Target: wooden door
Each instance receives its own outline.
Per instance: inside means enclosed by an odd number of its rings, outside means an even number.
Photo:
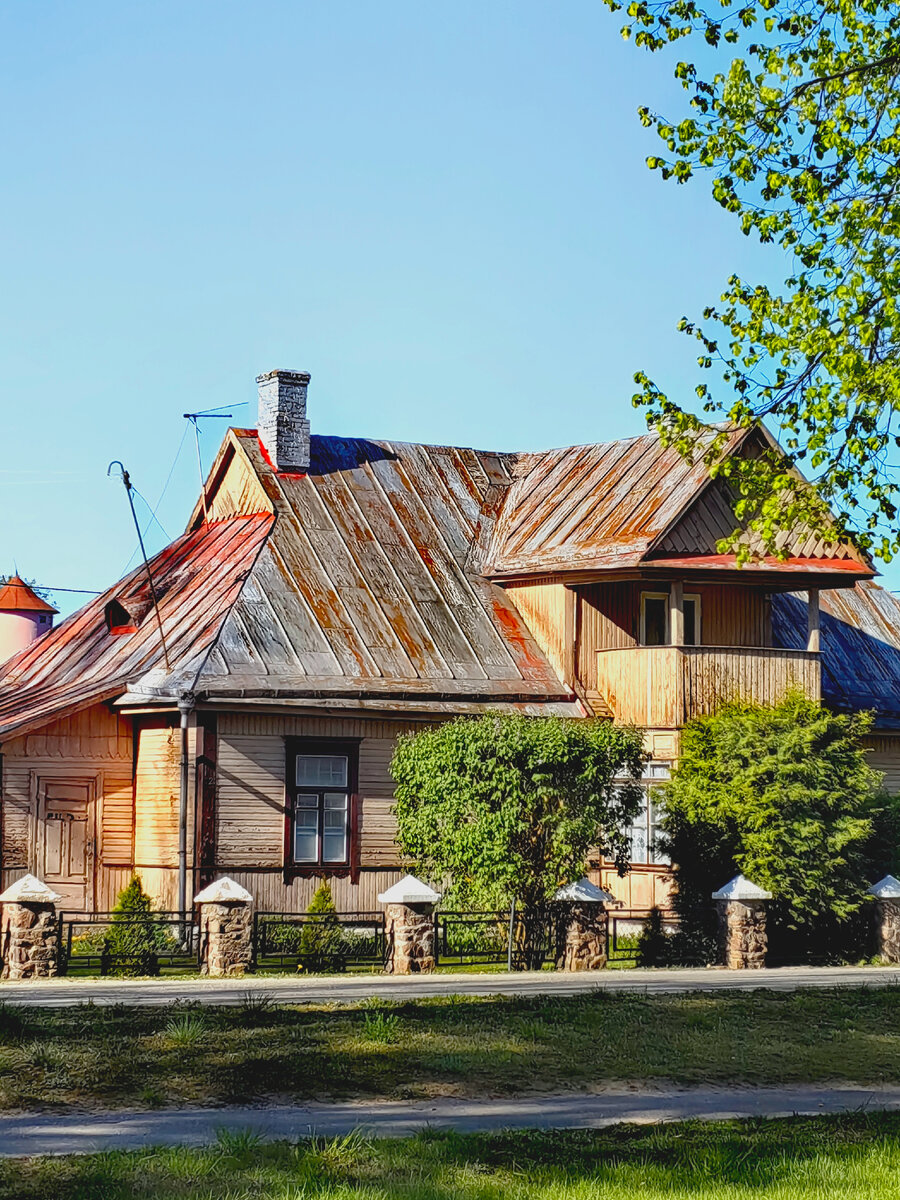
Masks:
[[[41,816],[43,851],[39,877],[51,888],[62,896],[56,907],[60,910],[76,912],[90,911],[93,907],[93,844],[91,783],[43,780],[41,787]]]

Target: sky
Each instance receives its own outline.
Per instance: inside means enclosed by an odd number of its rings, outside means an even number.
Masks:
[[[678,319],[717,299],[730,273],[784,273],[774,250],[755,247],[710,197],[702,180],[680,188],[646,169],[657,139],[636,118],[638,104],[678,113],[685,102],[666,62],[621,41],[621,19],[594,0],[457,3],[249,2],[63,3],[0,5],[0,101],[5,171],[0,196],[0,373],[4,450],[0,467],[0,572],[13,569],[45,586],[101,590],[135,563],[136,539],[121,480],[106,473],[112,459],[123,462],[139,492],[138,512],[152,551],[182,531],[199,489],[196,451],[182,414],[225,405],[238,427],[256,424],[256,375],[276,367],[310,371],[309,411],[313,432],[509,449],[530,449],[638,435],[645,419],[631,404],[634,371],[644,369],[673,396],[688,401],[698,378],[695,344],[675,331]],[[208,467],[228,421],[203,422],[202,456]],[[55,591],[56,604],[68,612],[85,598]]]

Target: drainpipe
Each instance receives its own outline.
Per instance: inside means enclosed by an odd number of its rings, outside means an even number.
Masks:
[[[187,871],[187,818],[190,771],[189,756],[189,718],[194,706],[194,697],[192,693],[185,693],[179,701],[181,741],[180,762],[179,832],[178,849],[178,908],[180,913],[186,913]]]

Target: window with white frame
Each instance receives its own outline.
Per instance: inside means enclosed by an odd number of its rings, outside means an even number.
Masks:
[[[671,776],[669,763],[651,762],[646,765],[641,785],[642,802],[640,810],[627,830],[630,843],[630,862],[639,865],[662,865],[668,861],[658,847],[662,807],[658,784]]]
[[[298,739],[288,744],[288,807],[286,837],[286,855],[289,865],[299,868],[348,866],[351,859],[352,803],[357,773],[357,746],[344,743],[306,743]]]

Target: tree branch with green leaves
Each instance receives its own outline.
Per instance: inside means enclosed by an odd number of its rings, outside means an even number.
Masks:
[[[652,53],[681,42],[703,42],[698,61],[677,61],[674,72],[688,96],[687,111],[676,120],[642,107],[640,121],[659,135],[665,151],[648,159],[650,168],[680,183],[706,174],[714,200],[739,220],[743,232],[789,255],[787,275],[779,289],[731,276],[719,301],[705,309],[700,321],[683,318],[679,328],[700,342],[699,368],[719,374],[719,383],[698,382],[696,408],[684,407],[641,371],[634,403],[646,407],[650,425],[685,455],[695,455],[700,428],[717,420],[744,427],[764,420],[777,431],[786,460],[774,450],[755,459],[722,461],[725,433],[702,450],[711,472],[731,476],[743,503],[742,519],[770,552],[783,553],[777,531],[804,524],[832,541],[847,536],[887,560],[899,549],[897,468],[900,463],[900,307],[900,7],[886,0],[755,0],[704,5],[691,0],[605,2],[628,17],[622,33]],[[737,534],[731,542],[745,558],[749,553]],[[815,486],[804,486],[800,470]]]

